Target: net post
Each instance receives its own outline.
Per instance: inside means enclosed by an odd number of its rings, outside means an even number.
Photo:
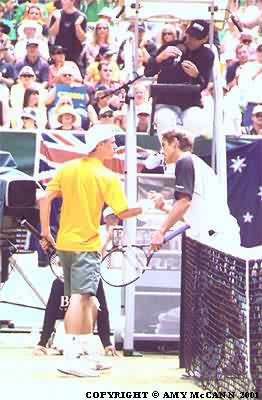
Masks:
[[[132,84],[128,89],[128,125],[126,139],[125,166],[125,179],[126,193],[129,205],[132,206],[137,202],[137,179],[136,170],[133,165],[134,161],[136,158],[136,135],[134,134],[135,130],[135,107]],[[124,304],[125,312],[124,343],[124,355],[130,355],[133,353],[134,345],[134,324],[135,302],[135,288],[133,284],[128,286],[124,289],[125,305]],[[134,41],[132,37],[125,43],[125,63],[128,79],[132,79],[134,74]],[[130,245],[136,242],[136,218],[132,218],[125,221],[124,226],[124,244]]]
[[[186,368],[185,361],[184,336],[184,311],[183,313],[184,307],[184,297],[183,295],[185,291],[185,275],[186,255],[185,249],[186,241],[185,234],[182,235],[181,256],[181,273],[180,284],[181,288],[180,307],[180,341],[179,362],[179,368]]]
[[[248,258],[246,261],[246,289],[246,328],[247,348],[247,374],[250,381],[252,381],[251,368],[251,344],[250,339],[251,341],[250,334],[250,286],[249,277],[250,263]]]

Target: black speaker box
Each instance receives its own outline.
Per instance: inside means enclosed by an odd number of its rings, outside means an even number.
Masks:
[[[26,207],[34,207],[36,202],[36,185],[35,181],[27,179],[14,179],[7,182],[6,186],[5,201],[5,205],[8,207],[19,207],[17,208]]]

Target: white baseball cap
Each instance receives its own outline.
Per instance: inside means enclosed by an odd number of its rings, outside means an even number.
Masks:
[[[252,111],[252,115],[256,114],[257,113],[261,113],[262,111],[262,104],[259,104],[255,106]]]
[[[85,149],[87,153],[88,154],[94,150],[98,144],[102,142],[110,139],[114,137],[116,133],[116,129],[115,125],[107,124],[109,125],[103,124],[97,124],[93,126],[86,132],[85,136],[85,140],[86,144]]]
[[[115,215],[114,212],[111,207],[106,207],[103,212],[103,218],[105,218],[109,216],[110,215]]]

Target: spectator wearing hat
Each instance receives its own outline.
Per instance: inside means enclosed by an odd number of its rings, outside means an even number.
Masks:
[[[68,105],[65,105],[61,107],[60,108],[57,115],[57,119],[60,125],[60,126],[55,129],[64,130],[73,130],[80,129],[78,124],[77,123],[78,116],[76,112],[72,106]]]
[[[112,69],[112,79],[117,83],[120,79],[120,71],[118,66],[114,58],[115,53],[116,55],[116,51],[112,46],[104,45],[100,47],[98,55],[96,58],[96,60],[89,65],[86,70],[85,80],[89,82],[91,84],[95,84],[99,81],[100,77],[98,66],[100,62],[104,61],[109,63]]]
[[[33,69],[29,66],[24,66],[20,71],[17,83],[12,86],[10,92],[10,101],[14,114],[19,110],[21,111],[23,109],[24,95],[26,89],[33,87],[39,89],[39,104],[43,105],[45,101],[46,94],[45,90],[40,83],[36,82],[36,77]]]
[[[39,47],[39,52],[44,59],[47,60],[49,59],[49,50],[47,40],[42,34],[42,26],[37,22],[33,20],[24,20],[20,25],[18,29],[18,39],[14,47],[14,55],[17,60],[23,58],[26,52],[26,46],[28,42],[32,39],[37,39]]]
[[[113,9],[109,7],[103,7],[99,13],[98,12],[98,17],[105,20],[110,24],[112,24],[114,20],[115,16],[115,13]]]
[[[48,72],[49,66],[46,60],[40,56],[39,45],[39,39],[31,38],[33,39],[28,40],[26,44],[26,55],[24,58],[17,62],[16,67],[16,73],[18,77],[21,70],[24,66],[29,66],[33,69],[36,79],[36,81],[42,84],[43,88],[47,88],[48,84]]]
[[[49,107],[48,116],[49,123],[52,128],[54,128],[56,123],[55,110],[60,98],[66,96],[71,100],[74,107],[77,112],[81,117],[81,125],[83,129],[88,129],[89,124],[89,120],[87,108],[89,101],[89,97],[86,86],[83,84],[76,82],[74,72],[75,74],[75,70],[69,66],[65,65],[58,70],[57,81],[54,87],[49,90],[46,100],[46,105]]]
[[[150,131],[150,123],[151,111],[151,107],[149,104],[145,104],[139,107],[138,107],[136,115],[137,115],[136,131],[138,132],[142,132],[149,133]]]
[[[83,79],[81,74],[79,68],[75,62],[66,60],[66,52],[64,48],[62,46],[58,45],[54,45],[51,49],[51,58],[52,62],[50,66],[49,65],[48,82],[49,87],[51,87],[58,83],[59,79],[59,69],[65,66],[72,70],[73,72],[75,82],[82,83]]]
[[[108,124],[112,125],[114,121],[114,112],[110,107],[107,107],[100,109],[99,114],[99,123],[104,124]]]
[[[96,60],[96,58],[99,54],[99,50],[101,46],[111,46],[112,42],[110,30],[110,26],[108,22],[104,20],[99,20],[96,24],[93,32],[91,36],[91,39],[87,38],[84,46],[83,53],[81,57],[83,66],[85,70],[90,64]]]
[[[171,42],[161,47],[158,51],[156,57],[151,57],[145,68],[145,76],[153,76],[158,75],[157,80],[158,83],[172,84],[191,84],[200,86],[200,91],[195,93],[182,93],[170,95],[162,94],[156,97],[156,122],[158,134],[166,129],[174,126],[183,124],[192,134],[195,137],[205,133],[209,126],[204,118],[201,100],[201,91],[206,88],[210,79],[214,60],[214,55],[211,49],[204,46],[208,39],[209,33],[209,23],[200,19],[198,20],[193,20],[186,29],[184,40]]]
[[[85,39],[86,35],[87,20],[83,13],[80,12],[75,6],[75,0],[62,0],[62,10],[57,10],[52,14],[49,26],[49,37],[54,39],[54,44],[59,45],[66,49],[66,59],[74,62],[79,64],[80,59],[80,55],[82,51],[82,45]]]
[[[91,0],[93,1],[88,0],[84,0],[80,2],[80,10],[86,17],[88,22],[90,23],[97,22],[101,17],[101,16],[100,12],[105,9],[108,9],[111,2],[106,0]]]
[[[100,20],[103,20],[107,22],[110,26],[110,32],[111,38],[114,43],[119,43],[119,38],[122,37],[122,29],[124,29],[124,25],[122,20],[121,24],[115,23],[117,21],[116,17],[120,11],[121,7],[115,5],[113,9],[111,3],[111,7],[105,7],[100,11],[98,15]],[[118,49],[118,44],[117,47]]]
[[[22,129],[24,129],[33,130],[37,128],[37,123],[35,111],[30,109],[31,108],[27,108],[23,110],[20,116],[22,121]]]
[[[254,107],[252,111],[252,118],[251,116],[252,124],[248,127],[243,127],[242,130],[242,134],[257,135],[262,135],[262,104],[259,104]]]
[[[12,85],[13,85],[15,77],[15,73],[14,68],[12,64],[5,61],[5,54],[6,50],[5,46],[1,43],[0,44],[0,97],[4,97],[9,98],[9,90]]]
[[[107,125],[110,126],[114,125],[115,133],[117,135],[125,133],[123,131],[122,125],[121,127],[120,124],[115,124],[115,113],[119,112],[118,111],[114,111],[109,107],[104,107],[106,108],[102,108],[99,113],[99,123],[103,125]],[[117,137],[119,136],[116,136],[116,140],[118,140]],[[108,164],[107,166],[110,168]],[[113,167],[112,168],[114,171]]]
[[[146,27],[144,22],[142,22],[138,24],[138,46],[141,50],[143,55],[143,64],[145,65],[148,61],[150,57],[151,56],[155,56],[157,51],[157,47],[155,43],[152,41],[145,38],[146,31]],[[124,48],[126,41],[125,39],[120,45],[117,57],[117,62],[120,68],[123,69],[124,67]],[[129,31],[134,33],[135,31],[135,23],[131,22],[128,28]]]

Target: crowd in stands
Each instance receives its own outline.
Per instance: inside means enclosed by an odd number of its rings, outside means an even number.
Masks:
[[[131,33],[135,31],[135,23],[122,17],[116,18],[122,4],[121,0],[33,0],[21,2],[20,0],[1,0],[0,5],[0,124],[1,128],[28,129],[60,129],[64,130],[79,129],[86,129],[98,123],[115,123],[121,131],[126,132],[127,122],[127,92],[121,87],[126,81],[128,76],[125,67],[125,44]],[[223,106],[225,134],[234,135],[249,134],[262,135],[262,0],[234,0],[231,5],[231,11],[244,31],[239,31],[229,18],[223,25],[215,28],[215,37],[219,55],[223,86]],[[158,71],[152,67],[152,59],[158,55],[158,50],[175,41],[183,40],[188,21],[172,22],[138,21],[138,44],[136,66],[136,72],[142,78],[133,83],[137,131],[149,133],[151,124],[152,100],[149,95],[150,84],[156,82]],[[205,118],[211,122],[206,132],[200,132],[208,137],[212,135],[213,95],[213,84],[210,79],[201,90],[201,105]],[[146,78],[144,74],[149,69],[154,72]]]

